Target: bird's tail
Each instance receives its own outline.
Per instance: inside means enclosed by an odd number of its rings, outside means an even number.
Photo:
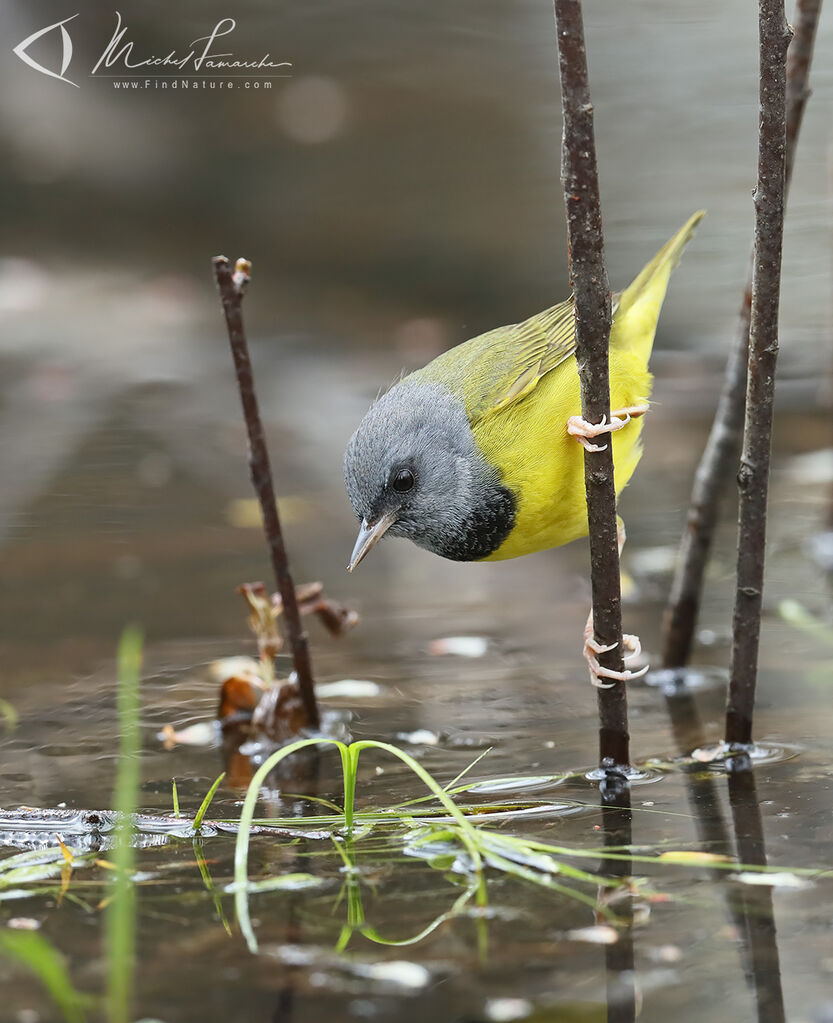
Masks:
[[[672,270],[676,267],[684,248],[693,235],[706,211],[700,210],[694,214],[678,232],[673,236],[643,269],[627,289],[614,299],[615,312],[610,341],[611,347],[619,347],[640,356],[647,365],[652,348],[658,320]]]

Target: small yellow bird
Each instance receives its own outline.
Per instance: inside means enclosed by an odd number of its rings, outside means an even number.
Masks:
[[[625,291],[613,297],[614,315],[610,343],[611,422],[591,425],[581,418],[580,386],[575,358],[574,312],[571,298],[519,324],[501,327],[457,346],[397,383],[374,403],[349,441],[345,456],[346,490],[361,527],[348,569],[353,570],[385,533],[402,536],[441,556],[460,561],[509,559],[564,544],[588,534],[582,453],[577,441],[593,449],[592,438],[612,432],[617,495],[628,484],[642,453],[640,434],[653,379],[647,366],[670,275],[705,212],[699,211],[670,239]]]

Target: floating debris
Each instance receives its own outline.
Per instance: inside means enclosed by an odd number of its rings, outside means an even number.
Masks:
[[[574,929],[567,932],[566,937],[570,940],[600,945],[611,945],[616,943],[619,939],[619,934],[612,926],[606,925],[596,925],[583,928]]]
[[[731,874],[731,879],[747,885],[789,889],[802,890],[814,887],[814,882],[809,879],[800,877],[790,872],[750,872]]]
[[[823,486],[833,482],[833,448],[826,448],[790,457],[783,471],[796,483]]]
[[[732,862],[731,857],[725,855],[695,850],[678,850],[661,852],[657,860],[683,865],[711,864]]]
[[[0,697],[0,720],[2,720],[7,731],[14,731],[19,722],[19,716],[13,705]]]
[[[177,731],[171,724],[166,725],[157,733],[156,738],[161,741],[165,749],[172,750],[178,745],[197,747],[206,747],[216,744],[218,740],[218,730],[215,722],[198,722]]]
[[[283,743],[297,736],[306,726],[308,720],[299,685],[291,679],[281,685],[272,685],[265,690],[252,715],[251,722],[253,727],[276,742]]]
[[[799,755],[800,750],[798,746],[761,741],[753,744],[742,752],[755,764],[766,765],[784,762]],[[688,759],[691,762],[701,763],[726,770],[731,766],[732,759],[738,754],[730,744],[721,741],[713,746],[698,748],[693,751]],[[679,762],[686,763],[685,758]]]
[[[243,529],[263,529],[263,521],[260,503],[257,498],[239,498],[230,500],[225,509],[226,521],[233,527]],[[317,512],[317,506],[303,497],[297,496],[278,497],[277,504],[279,515],[284,524],[295,524],[309,520]]]
[[[247,656],[230,656],[213,661],[208,667],[209,673],[213,680],[219,684],[229,678],[236,677],[250,678],[260,680],[259,667],[258,663],[254,658]]]
[[[401,732],[396,734],[397,740],[413,745],[422,745],[435,746],[439,744],[440,740],[439,734],[426,729],[418,729],[409,733]]]
[[[825,571],[833,571],[833,531],[827,530],[814,535],[807,540],[804,546],[809,557]]]
[[[647,957],[654,962],[669,965],[681,962],[683,958],[683,951],[679,946],[671,944],[665,944],[660,946],[646,949]]]
[[[427,968],[417,963],[401,960],[375,963],[353,963],[351,971],[355,975],[386,986],[415,991],[424,988],[430,983],[432,976]]]
[[[250,893],[281,891],[300,891],[318,887],[328,883],[323,879],[307,873],[294,873],[261,879],[257,881],[249,881],[245,886],[245,890]],[[224,888],[226,892],[232,893],[238,890],[237,883],[231,883]]]
[[[255,711],[265,692],[266,688],[261,680],[247,675],[233,675],[222,682],[217,717],[223,728],[236,723],[243,723],[251,721]]]
[[[347,679],[316,685],[316,694],[321,698],[339,698],[362,699],[372,698],[380,695],[383,690],[381,686],[371,681]]]
[[[252,731],[258,732],[275,742],[281,743],[295,737],[309,725],[309,712],[294,673],[288,680],[276,679],[275,658],[284,645],[277,623],[284,610],[280,594],[270,594],[262,582],[252,582],[237,587],[249,606],[248,624],[257,638],[259,661],[246,657],[229,657],[213,662],[209,671],[221,687],[217,716],[225,732],[237,731],[242,744]],[[358,613],[327,597],[319,581],[295,587],[295,596],[300,614],[315,614],[330,633],[337,636],[354,627],[359,621]],[[355,696],[356,692],[341,692],[331,689],[329,694]],[[373,683],[352,683],[357,690]],[[166,742],[175,741],[173,736],[166,734]],[[375,689],[363,695],[376,695]],[[323,689],[316,687],[319,696]]]
[[[571,775],[567,774],[559,774],[557,775],[525,776],[498,778],[472,784],[468,787],[468,791],[475,793],[494,793],[506,791],[525,791],[561,784]]]
[[[470,658],[480,658],[486,654],[489,644],[488,638],[480,636],[453,636],[438,639],[431,642],[429,646],[429,654],[436,656],[442,656],[449,655]]]
[[[486,1003],[484,1011],[486,1018],[491,1023],[507,1023],[527,1017],[532,1011],[532,1004],[524,998],[496,998],[490,1000]]]

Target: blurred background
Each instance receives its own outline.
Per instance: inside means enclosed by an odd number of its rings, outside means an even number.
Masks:
[[[88,73],[117,27],[114,8],[90,3],[67,26],[74,49],[67,75],[79,88],[35,72],[10,51],[34,31],[78,13],[70,2],[9,0],[0,7],[0,211],[0,540],[3,556],[3,661],[9,694],[48,671],[83,674],[109,652],[124,621],[141,620],[155,639],[241,634],[236,583],[266,573],[247,477],[244,436],[210,264],[212,254],[247,255],[256,267],[245,311],[298,580],[323,576],[335,595],[357,601],[367,613],[399,604],[413,615],[434,608],[440,586],[450,605],[496,608],[538,577],[584,575],[583,547],[506,566],[450,566],[399,542],[384,545],[353,580],[342,574],[355,529],[340,479],[344,443],[375,393],[400,372],[481,331],[523,318],[565,297],[567,285],[559,166],[560,116],[551,4],[526,0],[451,0],[440,5],[409,0],[242,0],[233,7],[238,27],[226,41],[236,54],[292,62],[291,76],[274,78],[269,89],[124,89]],[[630,534],[673,546],[734,326],[751,240],[757,116],[756,25],[744,3],[591,0],[585,5],[610,279],[621,288],[695,208],[710,212],[671,285],[656,346],[657,392],[645,463],[625,499]],[[787,222],[779,408],[799,417],[793,434],[826,446],[829,417],[801,419],[827,407],[830,354],[830,160],[833,24],[823,21]],[[229,15],[226,3],[125,1],[118,6],[137,58],[179,50]],[[46,67],[60,64],[54,32],[30,50]]]
[[[253,649],[237,584],[270,577],[247,470],[245,434],[210,259],[219,252],[255,263],[244,311],[296,583],[316,579],[362,614],[361,626],[335,642],[309,623],[317,681],[359,680],[376,697],[325,696],[325,708],[352,712],[351,734],[406,744],[442,780],[450,780],[488,748],[487,776],[514,775],[525,799],[530,773],[577,772],[565,792],[596,805],[599,793],[582,773],[596,762],[596,703],[579,650],[589,603],[586,543],[505,563],[459,566],[396,539],[381,544],[352,577],[344,571],[357,529],[341,480],[345,442],[381,387],[457,342],[548,307],[567,296],[556,51],[551,0],[177,0],[119,0],[134,61],[186,49],[232,12],[238,26],[216,49],[292,63],[291,74],[253,88],[144,88],[144,80],[88,75],[117,27],[116,8],[88,0],[3,0],[0,10],[0,693],[21,716],[16,730],[0,725],[0,806],[108,806],[116,757],[113,652],[126,622],[144,627],[142,807],[167,814],[175,775],[184,807],[195,808],[222,767],[218,748],[164,747],[159,728],[210,727],[218,696],[206,662]],[[736,0],[584,0],[610,281],[621,289],[696,208],[709,210],[672,281],[652,360],[656,383],[641,465],[620,504],[628,532],[626,630],[638,633],[655,664],[661,616],[695,467],[711,420],[747,274],[756,170],[757,32],[754,5]],[[823,14],[787,219],[777,415],[756,734],[777,752],[757,770],[770,859],[782,869],[829,863],[833,726],[830,713],[830,568],[815,540],[829,518],[833,467],[830,391],[832,21]],[[300,1019],[511,1019],[511,999],[595,1001],[598,1008],[557,1018],[605,1019],[601,949],[564,945],[565,920],[592,918],[498,881],[489,960],[478,972],[472,920],[456,920],[404,954],[428,965],[425,994],[392,999],[366,979],[349,988],[328,978],[340,917],[328,903],[318,919],[298,902],[303,939],[280,896],[258,908],[267,954],[258,960],[221,927],[183,842],[189,871],[141,894],[141,1014],[167,1020],[288,1020],[283,993],[300,985]],[[637,941],[644,1020],[750,1018],[749,972],[715,887],[696,868]],[[818,955],[830,933],[830,903],[821,888],[778,893],[778,936],[791,1021],[830,1021],[832,959]],[[720,735],[735,561],[735,515],[727,499],[698,635],[698,700],[709,740]],[[8,911],[35,913],[84,990],[99,990],[102,975],[96,912],[47,895]],[[386,878],[371,872],[374,918],[386,934],[416,933],[449,905],[438,880],[403,881],[401,864]],[[697,842],[681,769],[633,793],[638,842]],[[677,751],[661,691],[646,684],[629,689],[634,761],[668,764]],[[69,17],[71,85],[28,68],[12,48],[39,30]],[[5,1016],[20,1023],[54,1019],[37,983],[0,960]],[[414,781],[388,762],[368,769],[359,789],[370,804],[412,794]],[[593,815],[541,823],[568,844],[599,841]],[[59,71],[62,39],[57,29],[29,46],[31,59]],[[776,614],[785,597],[817,615],[811,640]],[[207,851],[218,886],[231,879],[228,836]],[[236,818],[240,793],[228,778],[211,811]],[[314,951],[306,960],[279,957],[302,940]],[[503,998],[502,1015],[482,1011],[485,997]],[[330,773],[320,792],[339,799]],[[382,953],[358,945],[364,963]]]

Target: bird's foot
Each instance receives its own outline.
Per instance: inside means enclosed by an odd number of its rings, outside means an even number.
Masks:
[[[571,436],[575,437],[586,450],[592,452],[598,452],[606,449],[608,445],[598,445],[591,443],[592,439],[604,434],[620,430],[630,422],[630,415],[621,416],[611,415],[610,421],[603,415],[600,423],[593,424],[579,416],[571,416],[567,422],[567,433]]]
[[[593,424],[579,416],[570,417],[567,422],[567,433],[578,440],[587,451],[596,452],[605,450],[608,445],[596,445],[592,443],[592,439],[603,434],[615,432],[627,426],[631,419],[645,414],[650,409],[646,403],[612,411],[609,422],[604,414],[600,423]]]
[[[649,670],[649,664],[637,670],[631,670],[628,666],[640,656],[642,650],[640,639],[636,635],[622,634],[622,645],[625,652],[623,659],[625,666],[625,671],[618,671],[604,667],[599,663],[598,655],[611,651],[617,647],[618,643],[606,645],[600,644],[594,639],[592,614],[585,626],[583,655],[588,663],[591,683],[595,688],[610,689],[616,681],[625,682],[643,677]],[[611,680],[608,684],[601,682],[602,677]]]

